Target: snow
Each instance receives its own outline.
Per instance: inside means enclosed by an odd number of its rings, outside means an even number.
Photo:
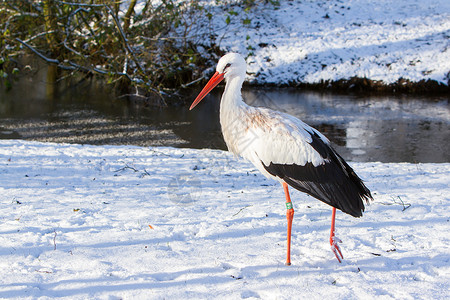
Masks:
[[[201,0],[202,10],[195,7],[183,16],[182,21],[187,23],[178,27],[178,38],[185,38],[199,46],[200,53],[216,45],[224,52],[238,52],[247,57],[249,66],[247,80],[253,83],[260,84],[318,83],[322,81],[336,81],[353,77],[366,78],[386,84],[396,83],[403,78],[412,82],[434,80],[446,86],[450,83],[450,1],[446,0],[351,0],[347,1],[335,0],[246,1],[233,0]],[[141,14],[147,0],[138,0],[135,9],[135,14]],[[130,0],[121,2],[122,16],[128,7]],[[206,73],[212,73],[218,58]],[[152,1],[154,7],[160,5],[162,1]],[[186,4],[185,0],[174,3]]]
[[[388,84],[404,79],[416,82],[423,80],[434,80],[448,86],[450,67],[450,0],[427,1],[419,0],[382,1],[378,0],[354,0],[350,1],[332,0],[322,1],[278,1],[280,5],[275,6],[268,1],[264,4],[260,3],[246,10],[235,3],[241,1],[217,1],[204,1],[213,12],[213,18],[208,26],[203,22],[195,23],[199,26],[192,30],[192,40],[199,42],[208,37],[211,29],[217,37],[212,41],[223,50],[238,52],[248,57],[248,80],[258,84],[271,83],[276,84],[299,83],[317,83],[323,81],[334,81],[355,77],[366,78]],[[230,23],[226,24],[227,17],[231,18]]]
[[[296,212],[293,225],[292,266],[285,266],[286,222],[283,190],[279,184],[263,177],[251,164],[220,150],[199,150],[162,147],[102,146],[30,142],[19,140],[0,140],[0,298],[37,299],[61,298],[74,299],[159,299],[165,298],[224,299],[248,298],[253,299],[331,298],[342,299],[448,299],[450,287],[450,195],[450,163],[424,164],[364,162],[351,164],[372,191],[375,200],[359,220],[338,212],[337,230],[345,260],[339,265],[328,245],[331,208],[296,190],[291,194]],[[402,78],[414,81],[431,79],[448,85],[450,66],[450,2],[446,0],[424,1],[337,0],[321,1],[279,1],[280,6],[274,6],[268,1],[256,1],[257,5],[246,11],[234,1],[205,1],[206,10],[215,12],[209,24],[197,22],[190,29],[190,40],[208,40],[210,29],[214,28],[215,41],[222,50],[239,52],[247,56],[248,80],[259,83],[317,82],[362,77],[392,83]],[[136,12],[142,10],[142,1],[138,1]],[[242,24],[244,19],[251,20],[249,25]],[[225,20],[228,15],[231,21],[228,26]],[[355,122],[355,137],[359,125]],[[237,15],[223,12],[236,11]]]
[[[337,235],[343,242],[341,246],[345,259],[340,265],[330,250],[328,239],[331,209],[323,203],[296,191],[291,194],[296,211],[293,227],[292,266],[284,266],[286,225],[283,191],[279,184],[263,177],[250,164],[222,151],[181,149],[161,147],[99,146],[44,143],[2,139],[0,143],[0,268],[0,298],[134,299],[191,298],[234,299],[238,298],[287,299],[295,298],[378,299],[448,299],[450,287],[449,187],[450,163],[435,164],[383,163],[350,163],[373,192],[375,201],[367,207],[365,215],[359,220],[338,212],[337,219]]]

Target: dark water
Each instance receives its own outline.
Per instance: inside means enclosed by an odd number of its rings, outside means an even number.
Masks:
[[[61,81],[51,84],[55,79],[47,68],[39,68],[32,79],[22,79],[14,84],[14,88],[7,93],[1,85],[0,98],[0,139],[10,138],[43,141],[97,144],[126,144],[146,146],[155,145],[182,147],[225,149],[218,120],[219,100],[223,88],[219,87],[191,112],[187,110],[188,105],[168,108],[153,107],[139,101],[128,101],[126,97],[119,98],[105,85],[90,79],[77,82]],[[327,94],[289,89],[274,89],[253,88],[242,91],[247,103],[256,106],[264,106],[292,114],[318,129],[330,139],[344,158],[353,161],[413,162],[450,162],[450,114],[449,97],[441,96],[430,97],[420,96],[363,96]],[[195,95],[186,101],[191,102]]]

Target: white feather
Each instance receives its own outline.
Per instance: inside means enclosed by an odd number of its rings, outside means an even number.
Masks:
[[[257,108],[249,106],[242,101],[241,89],[245,76],[245,61],[237,54],[228,54],[221,58],[217,67],[218,73],[224,73],[227,82],[220,106],[220,120],[224,139],[230,151],[252,162],[265,176],[272,177],[263,167],[262,163],[267,166],[271,163],[278,164],[296,164],[303,167],[306,163],[311,163],[315,166],[323,164],[325,160],[311,145],[313,134],[317,134],[324,144],[329,144],[328,139],[319,132],[293,116],[265,108]]]

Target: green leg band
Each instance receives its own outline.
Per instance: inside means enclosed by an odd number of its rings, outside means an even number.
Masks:
[[[287,210],[292,209],[293,209],[293,207],[292,202],[286,202],[286,208]]]

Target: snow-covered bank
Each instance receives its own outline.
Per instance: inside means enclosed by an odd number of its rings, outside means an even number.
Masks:
[[[330,250],[327,241],[331,209],[320,202],[298,192],[292,194],[296,212],[293,229],[293,266],[284,266],[286,218],[282,190],[277,183],[265,179],[249,164],[222,151],[118,146],[87,146],[2,140],[0,144],[0,267],[0,298],[44,298],[63,297],[74,299],[212,298],[217,299],[248,298],[278,299],[305,298],[317,299],[332,296],[337,299],[359,298],[446,299],[450,288],[449,187],[450,164],[412,164],[352,163],[374,194],[375,202],[368,207],[364,217],[360,220],[338,213],[337,234],[343,241],[344,262],[339,265]]]
[[[243,1],[218,1],[220,5],[215,8],[210,25],[205,27],[200,21],[199,26],[204,26],[199,32],[208,32],[211,27],[216,37],[214,41],[222,50],[239,52],[248,56],[249,72],[248,78],[250,82],[261,84],[268,83],[279,84],[318,83],[322,81],[337,81],[354,77],[365,78],[385,84],[415,82],[432,80],[448,86],[450,67],[450,1],[444,0],[431,1],[411,0],[391,1],[363,0],[342,1],[338,0],[316,1],[277,1],[280,5],[273,5],[268,1],[264,4],[259,2],[245,12],[243,7],[235,4]],[[193,37],[196,42],[208,36],[201,35]],[[214,6],[217,1],[204,1]],[[197,33],[198,28],[191,31]],[[227,17],[230,23],[226,25]]]

